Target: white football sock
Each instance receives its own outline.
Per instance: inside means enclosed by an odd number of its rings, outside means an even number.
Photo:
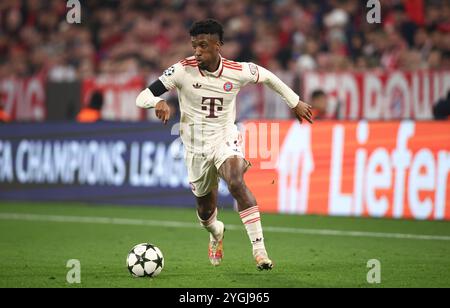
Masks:
[[[197,216],[199,220],[201,225],[209,232],[215,240],[220,240],[223,235],[223,229],[222,224],[221,222],[217,220],[217,208],[216,208],[212,215],[206,220],[202,220],[198,214],[198,212],[197,211]]]
[[[264,240],[262,228],[260,218],[260,214],[258,206],[254,206],[240,212],[239,213],[241,219],[246,229],[250,240],[253,246],[253,255],[262,253],[266,254],[266,250],[264,244]]]

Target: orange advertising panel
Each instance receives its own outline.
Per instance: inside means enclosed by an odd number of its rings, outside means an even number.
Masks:
[[[246,183],[256,196],[261,211],[287,213],[398,218],[440,220],[450,220],[450,122],[415,122],[411,121],[395,122],[317,122],[313,125],[287,121],[245,122],[245,142],[246,156],[253,165],[246,174]]]

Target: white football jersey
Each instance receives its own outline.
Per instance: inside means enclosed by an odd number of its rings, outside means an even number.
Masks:
[[[199,69],[196,59],[192,56],[183,60],[167,69],[159,79],[163,83],[167,90],[177,88],[181,114],[180,129],[181,138],[187,151],[200,154],[209,152],[214,149],[214,146],[230,134],[236,133],[237,129],[235,124],[236,112],[236,97],[242,87],[249,83],[264,83],[278,93],[291,109],[299,103],[299,96],[276,76],[264,68],[253,63],[235,62],[221,57],[218,69],[214,73]]]
[[[168,90],[177,88],[181,114],[180,127],[181,137],[187,151],[195,153],[205,153],[209,151],[227,135],[238,130],[235,124],[236,112],[236,97],[242,87],[251,82],[257,83],[259,78],[258,66],[252,63],[242,63],[231,61],[221,57],[220,65],[216,72],[211,72],[200,70],[194,56],[181,61],[167,69],[159,79]]]

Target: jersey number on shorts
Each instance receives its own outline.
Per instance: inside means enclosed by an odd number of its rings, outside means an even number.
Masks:
[[[206,118],[218,118],[218,117],[215,113],[217,106],[217,111],[222,111],[223,109],[223,98],[213,97],[202,97],[202,107],[201,107],[203,111],[207,111],[209,107],[209,115],[206,116]]]

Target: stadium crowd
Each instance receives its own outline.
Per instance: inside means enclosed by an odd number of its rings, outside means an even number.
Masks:
[[[224,24],[226,37],[223,52],[223,56],[240,61],[253,61],[274,70],[286,70],[297,72],[308,70],[330,71],[341,70],[392,69],[433,69],[450,68],[450,2],[445,0],[381,0],[381,24],[370,24],[365,20],[368,12],[365,1],[355,0],[319,0],[315,1],[299,0],[258,1],[230,0],[215,1],[171,0],[100,0],[81,1],[81,24],[70,25],[66,20],[66,1],[54,0],[1,0],[0,5],[0,77],[25,76],[43,71],[48,72],[50,80],[71,80],[80,79],[102,73],[150,74],[164,69],[192,53],[187,30],[193,21],[209,17],[216,18]]]

